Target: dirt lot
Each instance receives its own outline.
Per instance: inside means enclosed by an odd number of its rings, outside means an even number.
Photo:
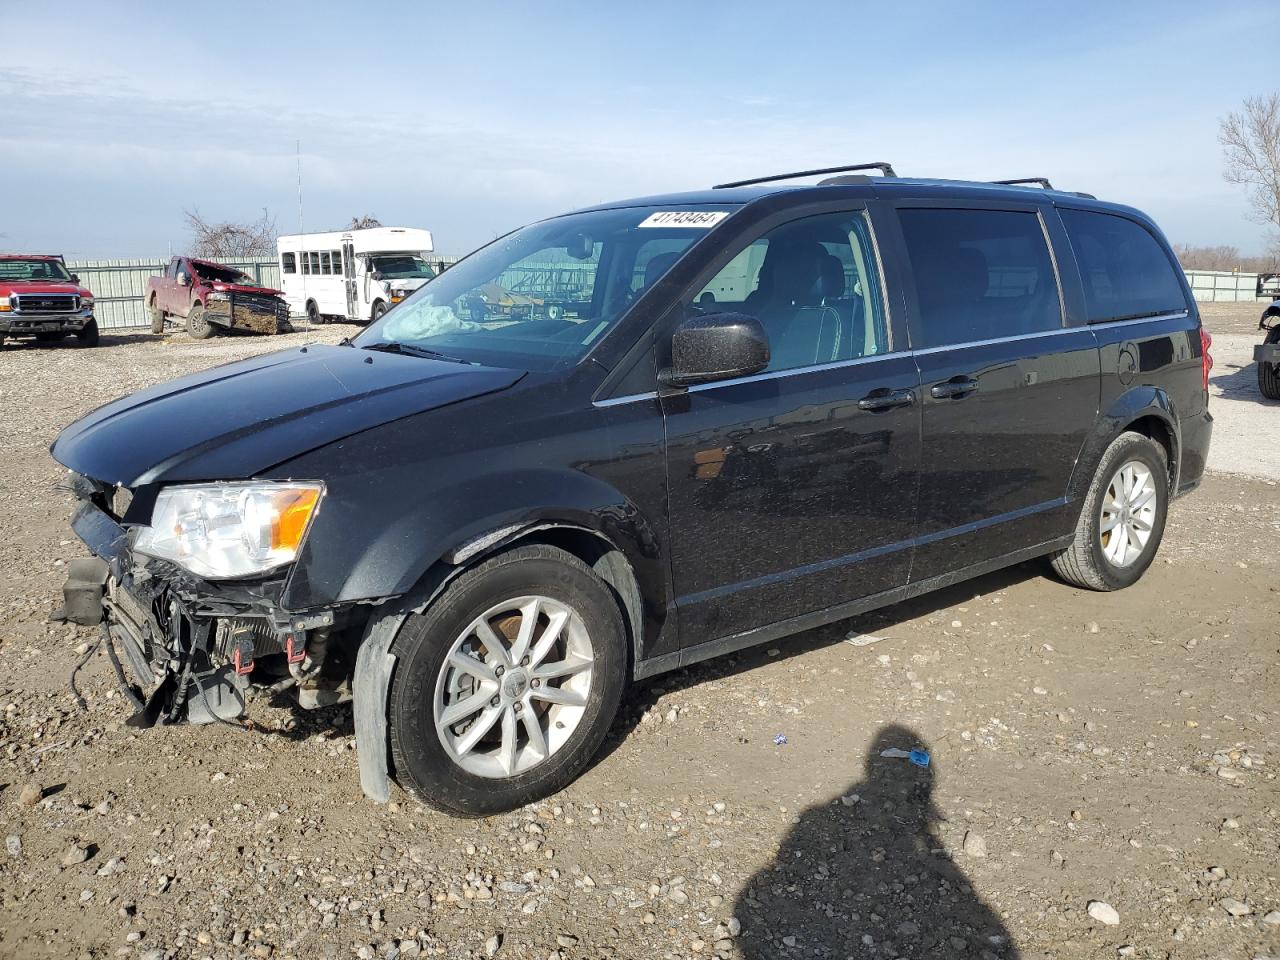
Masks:
[[[0,957],[273,957],[752,958],[1033,957],[1248,958],[1280,954],[1280,635],[1280,462],[1280,411],[1249,390],[1252,306],[1205,310],[1216,341],[1214,470],[1198,493],[1174,504],[1160,561],[1134,589],[1102,596],[1065,587],[1030,564],[757,651],[661,678],[635,690],[596,766],[561,796],[508,816],[461,822],[423,810],[399,792],[385,808],[361,798],[348,711],[296,714],[283,704],[254,704],[255,730],[177,727],[134,732],[101,655],[80,674],[90,710],[78,713],[65,681],[90,630],[49,624],[66,561],[83,554],[67,528],[70,500],[52,487],[62,473],[45,450],[60,427],[110,397],[194,369],[308,339],[334,340],[350,327],[284,338],[154,342],[147,335],[105,339],[101,350],[7,348],[0,353],[0,506],[8,517],[0,554],[0,812],[7,849],[0,854]],[[930,750],[928,769],[879,755],[887,747]]]

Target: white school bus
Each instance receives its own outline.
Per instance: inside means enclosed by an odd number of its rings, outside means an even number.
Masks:
[[[277,239],[281,284],[291,315],[305,315],[312,324],[346,320],[362,323],[373,321],[436,274],[425,259],[433,249],[431,233],[425,229],[398,227],[378,227],[363,229],[282,236]]]

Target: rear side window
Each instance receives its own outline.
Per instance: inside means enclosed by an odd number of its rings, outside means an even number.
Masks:
[[[921,317],[912,343],[917,349],[986,340],[1058,329],[1062,327],[1062,314],[1055,272],[1039,217],[1033,212],[960,209],[907,208],[898,210],[912,267]]]
[[[1183,289],[1173,264],[1163,248],[1143,226],[1126,218],[1102,213],[1063,209],[1060,213],[1080,269],[1089,323],[1131,319],[1187,310],[1187,305]]]

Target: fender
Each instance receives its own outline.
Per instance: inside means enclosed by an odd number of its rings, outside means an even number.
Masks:
[[[1172,399],[1164,389],[1151,385],[1136,385],[1115,399],[1107,410],[1102,413],[1081,448],[1068,489],[1068,498],[1073,502],[1082,503],[1104,453],[1111,443],[1132,424],[1144,418],[1152,417],[1160,421],[1164,427],[1171,446],[1169,450],[1171,490],[1176,490],[1181,461],[1181,439],[1178,417]]]
[[[352,506],[320,516],[280,601],[285,610],[402,596],[413,589],[432,566],[444,559],[469,560],[479,539],[542,523],[577,527],[598,534],[623,554],[652,610],[645,610],[660,622],[669,598],[668,565],[645,513],[604,480],[573,469],[534,467],[503,470],[495,463],[487,473],[460,477],[452,485],[434,489],[424,484],[422,493],[405,511],[403,498],[369,489],[366,474],[336,479],[330,483],[334,502]],[[364,491],[333,488],[364,485]]]

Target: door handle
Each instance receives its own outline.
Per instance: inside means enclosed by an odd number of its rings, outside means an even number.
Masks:
[[[930,395],[936,399],[960,399],[978,390],[979,385],[977,380],[966,376],[958,376],[947,381],[933,386],[930,391]]]
[[[915,401],[915,392],[909,389],[899,390],[891,390],[887,388],[878,388],[858,401],[857,405],[860,410],[872,412],[881,411],[898,407],[912,405]]]

